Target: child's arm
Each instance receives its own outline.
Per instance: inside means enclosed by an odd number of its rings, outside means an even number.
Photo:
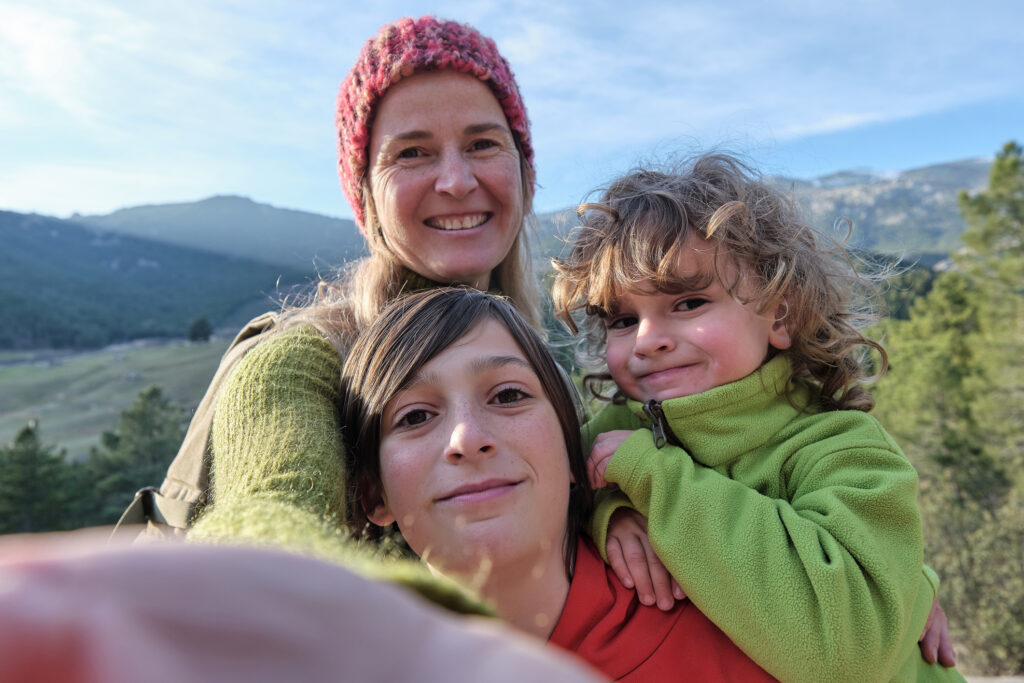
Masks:
[[[907,657],[905,634],[921,577],[921,532],[916,500],[916,474],[901,454],[882,448],[848,449],[801,458],[787,477],[786,499],[769,497],[716,471],[697,464],[679,447],[654,448],[650,431],[638,430],[616,452],[605,473],[608,481],[618,484],[647,519],[652,544],[690,598],[744,650],[774,675],[785,680],[837,680],[854,677],[862,681],[867,667],[889,678]]]
[[[636,511],[630,508],[619,508],[610,519],[607,538],[607,562],[625,588],[635,588],[639,601],[645,606],[655,606],[664,611],[672,610],[676,601],[686,598],[682,589],[657,556],[650,543],[646,528],[646,520]]]

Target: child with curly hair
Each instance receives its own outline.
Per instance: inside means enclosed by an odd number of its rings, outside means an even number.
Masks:
[[[619,524],[630,534],[630,507],[638,511],[653,549],[690,600],[761,666],[783,681],[962,680],[956,670],[925,662],[916,646],[936,594],[937,578],[924,567],[916,472],[892,438],[868,412],[874,403],[863,385],[871,371],[873,349],[885,371],[886,350],[860,330],[870,317],[857,308],[857,294],[873,290],[870,279],[856,273],[847,254],[801,221],[795,204],[732,156],[704,155],[679,172],[635,171],[613,182],[597,203],[585,204],[569,255],[556,260],[555,306],[572,331],[584,330],[583,357],[602,368],[587,381],[613,380],[616,388],[612,401],[585,426],[589,476],[594,487],[618,486],[600,500],[591,530],[601,552]]]

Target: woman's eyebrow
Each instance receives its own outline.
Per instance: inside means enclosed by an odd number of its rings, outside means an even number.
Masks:
[[[424,130],[410,130],[385,136],[380,146],[383,148],[392,143],[397,142],[415,141],[432,138],[432,134],[428,131]]]
[[[497,131],[511,135],[509,129],[505,126],[498,123],[479,123],[467,126],[464,130],[464,133],[468,135],[475,135],[490,132]]]
[[[389,143],[396,142],[416,141],[430,138],[434,136],[429,130],[413,130],[405,131],[386,136],[382,142],[382,147]],[[476,135],[484,133],[496,131],[510,135],[509,129],[505,126],[499,123],[491,122],[483,123],[471,124],[464,129],[464,134],[469,135]]]

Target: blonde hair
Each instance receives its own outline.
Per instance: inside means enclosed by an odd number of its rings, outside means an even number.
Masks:
[[[638,169],[610,183],[598,202],[582,204],[569,255],[552,261],[557,273],[552,293],[557,316],[575,333],[578,319],[583,331],[580,359],[584,364],[601,369],[589,379],[610,380],[603,358],[606,335],[603,317],[615,311],[620,292],[645,293],[652,287],[668,294],[701,287],[718,278],[730,294],[762,313],[780,306],[793,346],[782,352],[792,360],[793,380],[812,388],[822,408],[870,410],[874,401],[863,386],[870,372],[870,349],[881,355],[881,374],[888,363],[885,349],[860,331],[875,319],[868,304],[878,299],[872,280],[883,276],[858,274],[842,244],[828,238],[805,223],[795,202],[759,178],[748,166],[732,156],[717,153],[701,156],[671,172]],[[676,276],[676,266],[687,236],[696,235],[714,250],[715,272],[700,275],[699,282]],[[739,267],[740,278],[728,283],[717,277],[722,257]]]
[[[429,284],[423,277],[418,284],[414,272],[402,264],[384,240],[368,182],[364,177],[365,234],[368,238],[370,255],[345,268],[330,280],[320,280],[312,296],[303,303],[286,307],[284,314],[285,327],[301,323],[312,323],[346,356],[357,333],[372,324],[388,304],[398,298],[423,288]],[[542,331],[538,286],[532,267],[527,231],[535,222],[532,208],[534,171],[517,143],[522,181],[522,216],[517,234],[508,253],[492,272],[489,289],[507,297],[524,319],[536,330]]]

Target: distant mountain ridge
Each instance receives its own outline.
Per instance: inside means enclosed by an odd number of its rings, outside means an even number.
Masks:
[[[229,195],[218,195],[194,202],[147,205],[124,208],[105,215],[74,215],[71,220],[107,231],[245,258],[270,264],[287,266],[309,272],[318,271],[325,272],[365,253],[364,242],[353,221],[296,210],[279,208],[255,202],[248,198]]]
[[[829,228],[840,218],[847,218],[853,223],[852,246],[888,253],[949,253],[961,247],[960,236],[966,226],[958,205],[959,190],[975,191],[986,188],[991,161],[987,159],[974,159],[935,165],[894,174],[879,175],[868,172],[850,171],[828,175],[811,181],[776,179],[784,187],[789,186],[807,210],[811,223],[820,228]]]
[[[903,172],[882,174],[861,170],[844,171],[809,180],[775,177],[766,179],[795,197],[804,208],[808,223],[828,233],[837,228],[841,236],[846,234],[846,225],[836,223],[845,218],[853,222],[849,245],[854,248],[909,256],[932,255],[925,262],[933,262],[961,247],[960,237],[966,226],[958,204],[959,190],[975,191],[986,188],[991,159],[974,159],[935,165]],[[566,235],[576,223],[575,208],[539,215],[540,250],[546,256],[559,254],[564,247]]]
[[[881,174],[862,170],[848,170],[807,180],[780,177],[769,179],[794,194],[806,208],[808,217],[814,226],[828,230],[842,217],[854,222],[850,246],[892,253],[920,253],[947,254],[960,247],[960,236],[965,226],[957,204],[957,191],[985,188],[991,160],[975,159],[940,164],[898,173]],[[261,204],[238,196],[214,196],[197,202],[129,207],[106,215],[76,216],[72,219],[111,232],[130,235],[325,274],[342,263],[365,254],[365,244],[353,221]],[[538,233],[532,248],[540,267],[563,249],[565,237],[576,222],[575,207],[537,215]]]

